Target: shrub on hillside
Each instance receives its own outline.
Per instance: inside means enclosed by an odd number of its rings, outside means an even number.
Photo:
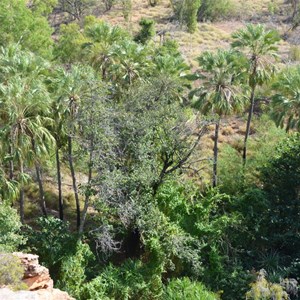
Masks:
[[[11,251],[15,251],[19,245],[23,244],[25,241],[24,237],[20,233],[20,229],[22,225],[20,221],[19,216],[16,210],[6,203],[0,202],[0,251],[4,251],[7,252]]]
[[[200,8],[198,12],[198,20],[203,21],[215,21],[219,19],[223,19],[229,17],[234,11],[234,5],[232,1],[230,0],[202,0],[202,3]]]
[[[198,282],[193,282],[188,278],[184,278],[180,279],[175,279],[171,280],[169,284],[164,288],[164,292],[163,299],[166,300],[183,300],[181,299],[189,300],[200,299],[211,300],[215,300],[220,299],[219,296],[209,291],[208,290],[202,283]]]
[[[0,287],[3,286],[7,286],[14,290],[25,289],[26,289],[27,285],[22,282],[22,280],[24,273],[24,269],[19,258],[18,257],[8,253],[0,253]]]

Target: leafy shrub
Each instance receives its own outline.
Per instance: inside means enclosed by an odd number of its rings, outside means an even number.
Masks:
[[[84,286],[81,299],[92,300],[102,299],[104,300],[108,299],[123,300],[128,299],[137,300],[158,299],[162,292],[161,274],[157,274],[149,269],[147,265],[143,264],[141,261],[127,260],[121,267],[117,267],[110,265],[103,270],[100,275]]]
[[[142,18],[139,23],[140,26],[142,27],[140,31],[135,38],[135,41],[144,44],[150,40],[155,34],[155,29],[154,25],[155,23],[154,21],[150,19]]]
[[[198,12],[198,19],[201,21],[206,21],[208,20],[213,21],[230,16],[233,12],[234,10],[234,6],[232,1],[230,0],[202,0],[202,3],[200,8]]]
[[[191,33],[195,32],[197,24],[197,16],[198,8],[199,10],[201,4],[201,0],[188,0],[184,1],[180,0],[171,0],[171,4],[176,18],[182,24],[183,24],[187,25],[188,31]]]
[[[294,134],[289,137],[279,144],[274,155],[265,166],[261,168],[262,172],[263,189],[267,194],[269,204],[266,223],[268,242],[268,248],[281,249],[282,252],[293,257],[297,257],[300,244],[298,214],[299,208],[300,164],[300,141],[299,134]]]
[[[61,261],[66,257],[71,255],[75,253],[76,251],[77,240],[75,236],[69,233],[68,223],[63,222],[59,219],[52,217],[45,218],[40,216],[37,221],[38,230],[29,229],[28,236],[28,244],[33,252],[38,254],[40,257],[40,261],[48,267],[52,276],[54,276],[54,280],[57,275]]]
[[[24,237],[20,233],[20,229],[22,225],[20,221],[19,216],[16,210],[6,203],[0,202],[0,251],[15,251],[19,245],[23,244],[25,241]]]
[[[89,262],[94,259],[93,253],[91,251],[88,245],[83,243],[79,241],[77,244],[75,254],[68,256],[63,259],[61,263],[59,275],[59,279],[56,285],[63,290],[67,291],[68,293],[77,299],[79,299],[82,287],[86,279],[86,268]]]
[[[184,278],[180,279],[174,279],[170,281],[170,282],[164,289],[163,299],[166,300],[183,300],[181,299],[190,300],[200,299],[203,300],[213,300],[220,299],[219,296],[207,290],[204,285],[199,282],[193,282],[188,278]]]
[[[15,290],[24,289],[26,289],[27,285],[22,282],[22,280],[24,273],[24,269],[21,263],[20,259],[12,254],[4,253],[0,253],[0,287],[4,285],[9,287]]]

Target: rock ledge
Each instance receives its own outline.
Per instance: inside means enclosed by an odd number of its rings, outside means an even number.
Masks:
[[[11,300],[75,300],[66,293],[58,289],[53,289],[53,281],[50,276],[48,269],[40,265],[38,261],[38,255],[29,254],[25,254],[20,252],[16,252],[12,254],[17,256],[20,260],[24,268],[24,275],[22,281],[28,286],[28,290],[24,291],[13,291],[6,287],[0,289],[0,299]]]

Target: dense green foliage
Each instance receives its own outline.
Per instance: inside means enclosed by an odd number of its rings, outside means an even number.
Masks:
[[[31,251],[39,255],[41,263],[48,267],[56,286],[80,300],[124,299],[191,299],[297,299],[300,275],[299,250],[300,153],[299,118],[299,66],[283,67],[278,73],[278,33],[263,26],[250,24],[232,34],[230,50],[204,51],[198,59],[199,69],[191,71],[174,40],[167,39],[155,40],[154,20],[144,19],[140,21],[141,30],[135,35],[117,26],[112,26],[94,16],[85,16],[93,7],[93,1],[42,0],[26,2],[22,0],[4,1],[0,3],[0,228],[0,252]],[[176,18],[192,33],[197,30],[197,18],[214,20],[230,11],[230,1],[173,0],[172,5]],[[0,284],[18,285],[20,277],[19,264],[7,254],[0,253]],[[62,24],[51,40],[52,29],[47,20],[53,9],[69,15],[66,24]],[[133,1],[104,1],[107,10],[119,4],[129,29]],[[248,112],[248,121],[235,115]],[[160,6],[159,1],[150,1],[149,6]],[[226,123],[235,121],[240,131]]]
[[[24,244],[25,240],[20,231],[22,225],[19,219],[18,212],[7,203],[2,202],[0,206],[0,251],[3,252],[15,251],[19,245]]]

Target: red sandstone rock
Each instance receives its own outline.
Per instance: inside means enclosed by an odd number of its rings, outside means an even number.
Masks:
[[[53,281],[50,276],[48,269],[40,265],[38,261],[38,255],[19,253],[21,252],[16,252],[12,254],[17,256],[20,260],[24,268],[24,274],[23,281],[28,285],[28,291],[12,291],[6,287],[0,289],[0,300],[76,300],[71,297],[65,292],[53,288]]]

